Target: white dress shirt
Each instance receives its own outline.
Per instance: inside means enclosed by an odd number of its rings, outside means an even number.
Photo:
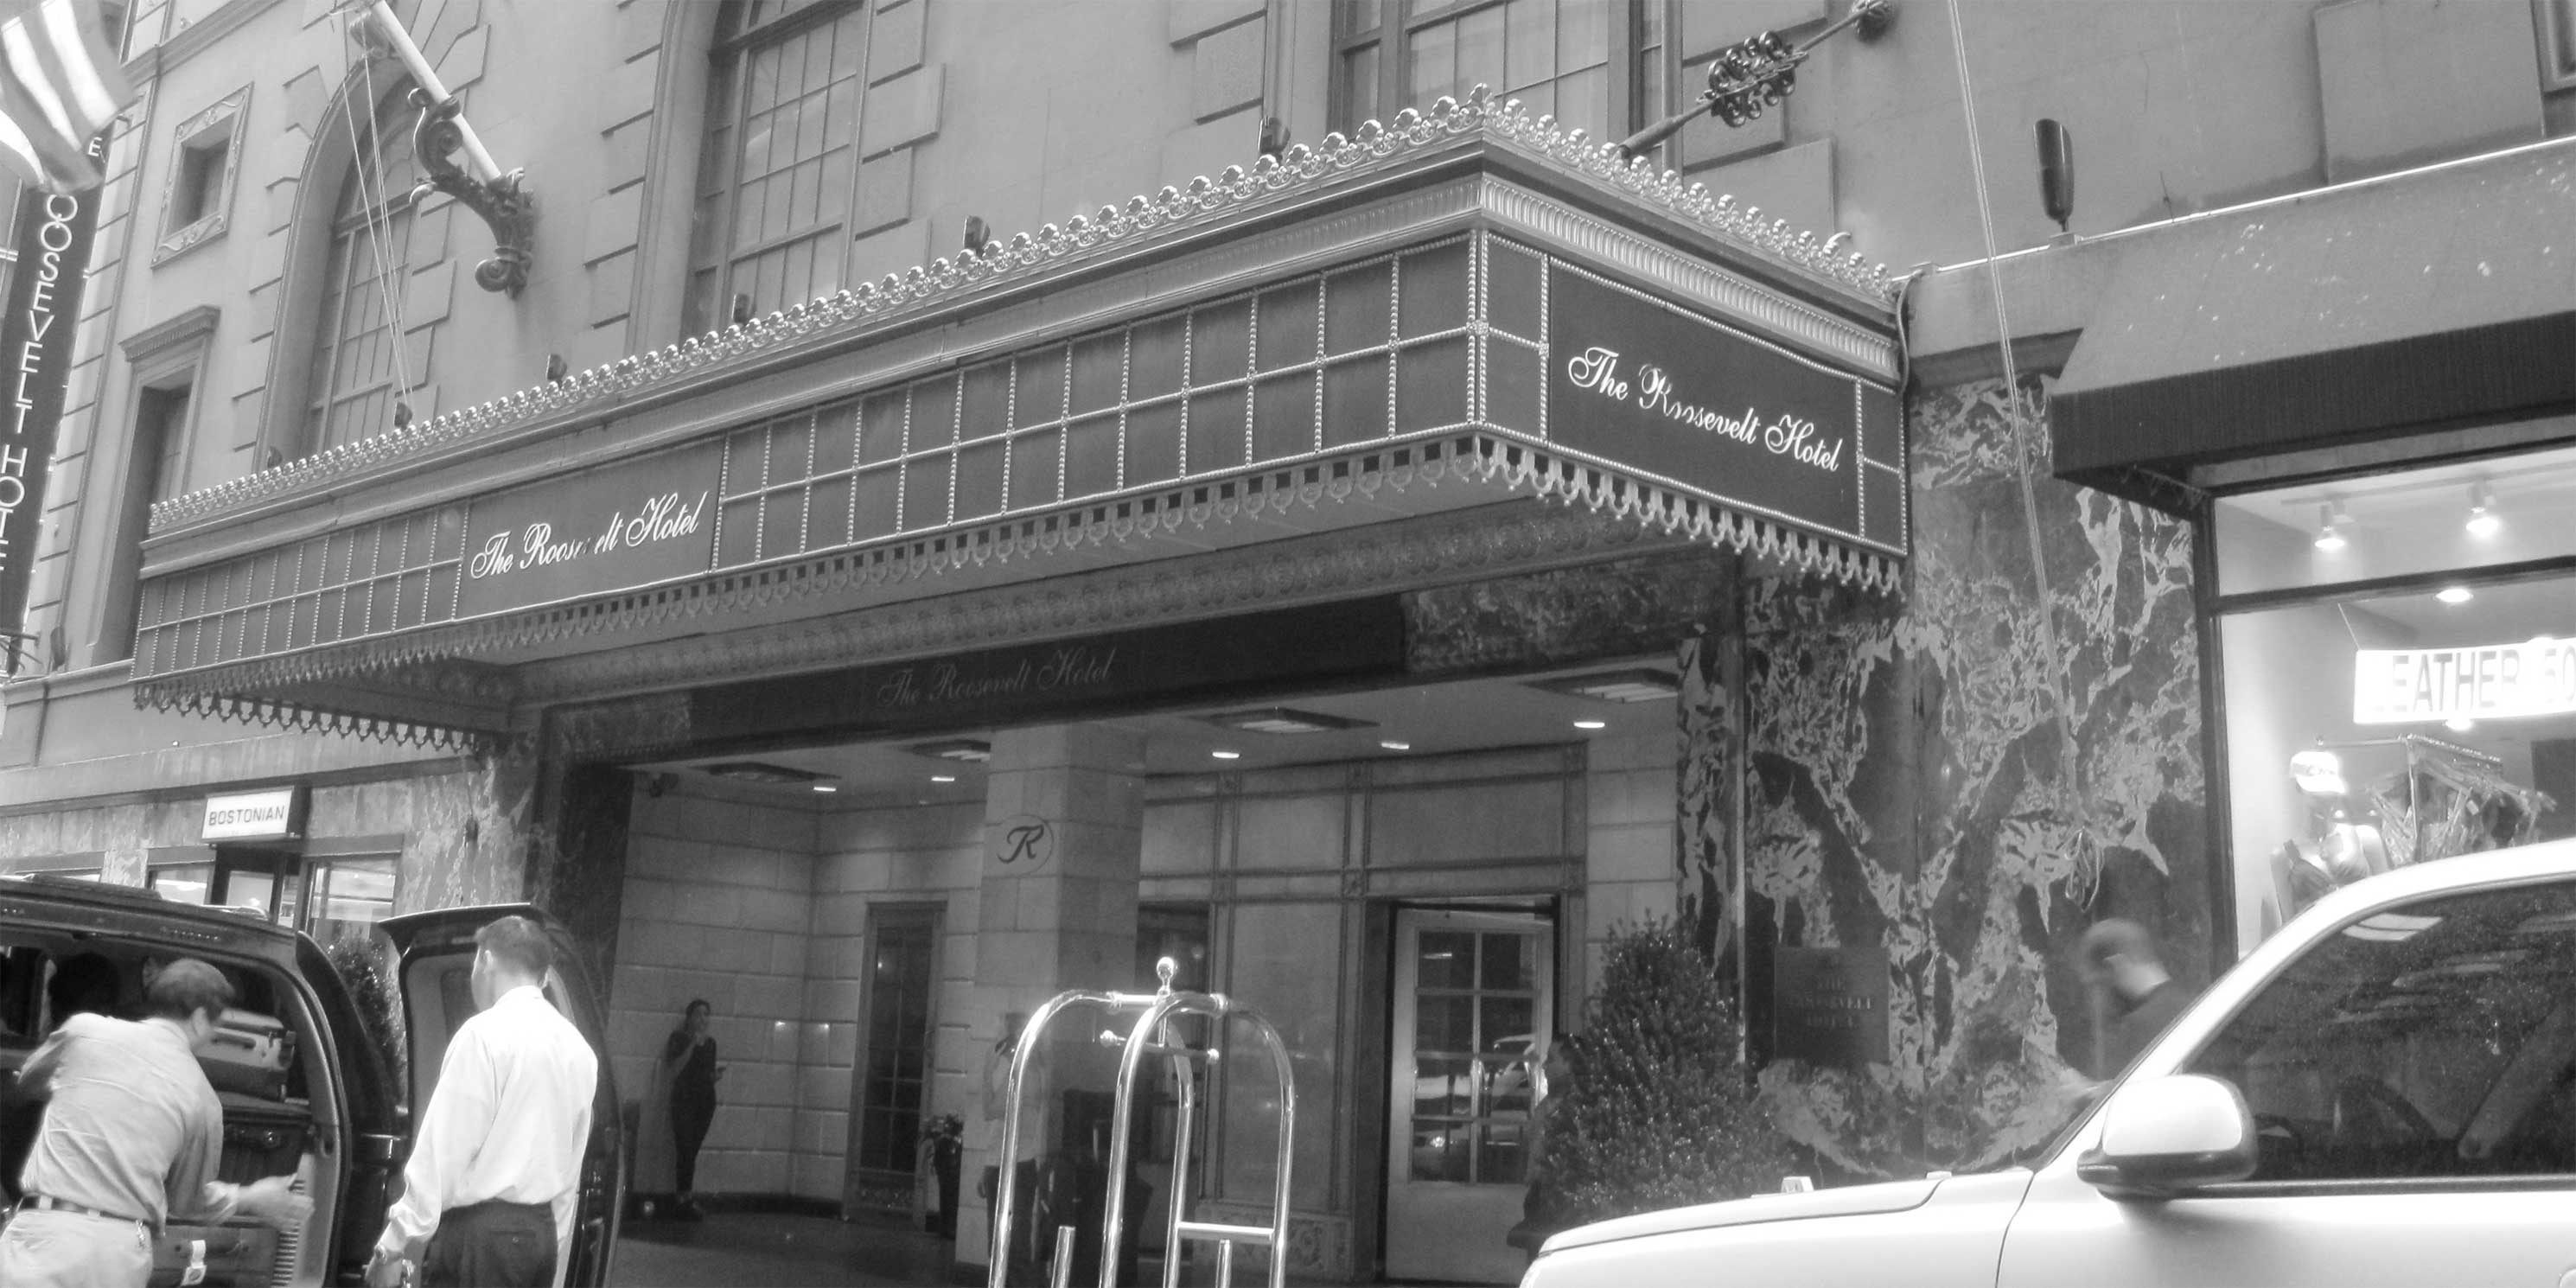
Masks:
[[[531,985],[512,989],[459,1027],[449,1044],[404,1173],[405,1191],[393,1206],[377,1247],[387,1254],[416,1256],[446,1211],[488,1201],[551,1206],[558,1236],[558,1280],[570,1250],[581,1165],[590,1129],[598,1059],[575,1027]]]

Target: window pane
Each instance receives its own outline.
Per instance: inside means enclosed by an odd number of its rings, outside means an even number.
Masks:
[[[2219,618],[2239,946],[2247,952],[2324,893],[2377,871],[2571,833],[2576,799],[2576,578],[2481,582],[2465,574],[2456,585],[2234,613]]]
[[[2576,961],[2576,882],[2442,897],[2365,920],[2318,944],[2266,986],[2190,1065],[2191,1071],[2226,1078],[2244,1093],[2261,1132],[2257,1181],[2381,1179],[2571,1173],[2576,1166]]]
[[[1346,109],[1341,119],[1349,126],[1380,116],[1379,87],[1380,68],[1379,45],[1372,44],[1352,51],[1346,55]]]
[[[1425,931],[1419,938],[1419,988],[1472,988],[1474,968],[1475,936],[1471,933],[1451,931]]]
[[[1513,0],[1504,8],[1508,18],[1507,70],[1497,90],[1505,96],[1551,78],[1553,71],[1557,0]]]
[[[1456,72],[1456,32],[1454,23],[1444,23],[1418,30],[1413,37],[1408,66],[1407,96],[1414,102],[1427,103],[1451,92]]]
[[[1467,15],[1459,20],[1456,55],[1457,66],[1447,93],[1462,98],[1478,84],[1501,88],[1505,77],[1504,38],[1508,6],[1495,6]]]

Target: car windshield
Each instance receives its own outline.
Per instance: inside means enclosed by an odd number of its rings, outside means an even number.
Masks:
[[[2363,919],[2316,943],[2262,988],[2189,1064],[2187,1071],[2225,1078],[2242,1090],[2257,1122],[2261,1154],[2255,1181],[2332,1180],[2576,1172],[2576,937],[2576,883],[2562,882],[2435,897]]]

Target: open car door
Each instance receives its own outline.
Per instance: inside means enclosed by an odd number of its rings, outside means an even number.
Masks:
[[[603,998],[588,978],[571,933],[530,904],[503,904],[445,909],[401,915],[379,923],[396,948],[408,1043],[412,1121],[417,1123],[433,1092],[451,1035],[475,1010],[469,982],[476,930],[504,916],[525,916],[545,927],[554,940],[556,965],[543,990],[547,999],[576,1026],[598,1057],[598,1078],[564,1283],[582,1288],[597,1288],[607,1282],[626,1182],[621,1115],[605,1039]]]

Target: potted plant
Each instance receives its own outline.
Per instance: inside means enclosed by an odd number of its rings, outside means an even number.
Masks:
[[[923,1130],[930,1147],[930,1158],[937,1182],[938,1204],[930,1219],[930,1232],[943,1237],[954,1237],[958,1201],[963,1129],[962,1117],[955,1113],[943,1113],[926,1119]]]

